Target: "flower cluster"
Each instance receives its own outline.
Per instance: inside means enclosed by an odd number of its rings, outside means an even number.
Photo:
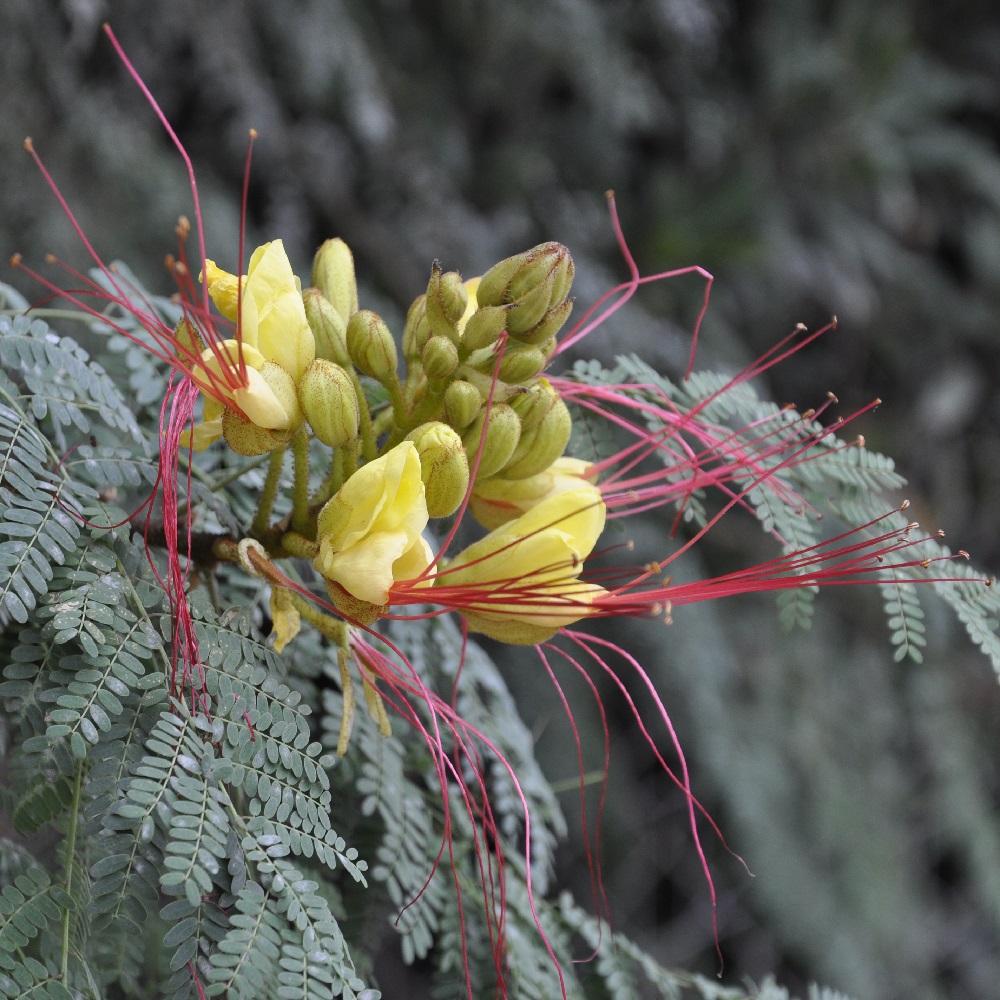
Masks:
[[[376,312],[361,308],[353,256],[342,239],[327,240],[316,254],[307,288],[295,273],[280,238],[260,246],[230,274],[207,257],[195,187],[197,262],[192,267],[185,247],[192,227],[181,219],[178,255],[171,261],[182,317],[172,325],[93,251],[45,169],[38,163],[95,262],[97,278],[71,272],[81,285],[71,293],[36,275],[50,289],[155,354],[175,372],[161,418],[162,514],[168,571],[163,581],[176,612],[173,691],[200,710],[195,636],[186,598],[193,563],[190,527],[184,549],[177,456],[223,446],[241,456],[270,456],[255,516],[240,538],[222,534],[212,540],[211,559],[237,563],[269,583],[274,645],[280,653],[310,623],[336,644],[345,704],[338,752],[348,751],[355,700],[347,662],[358,665],[369,710],[385,733],[390,729],[380,684],[391,707],[425,733],[421,710],[454,735],[454,752],[431,744],[446,803],[454,779],[485,830],[493,823],[488,802],[474,808],[463,774],[464,763],[481,779],[483,766],[469,746],[488,737],[468,730],[454,709],[368,639],[379,620],[458,613],[467,630],[507,644],[535,646],[546,671],[554,649],[575,669],[588,656],[630,696],[607,659],[616,657],[646,685],[666,726],[670,720],[642,666],[612,642],[573,625],[623,615],[669,620],[672,606],[747,592],[883,581],[888,573],[918,574],[930,561],[913,526],[893,510],[826,541],[799,544],[776,519],[761,518],[785,550],[780,558],[705,581],[674,583],[665,569],[735,507],[809,511],[809,495],[789,473],[864,442],[839,440],[818,420],[836,400],[804,413],[774,408],[735,428],[724,413],[726,399],[763,371],[825,332],[797,329],[765,356],[730,379],[687,394],[641,378],[582,377],[549,371],[555,360],[624,303],[647,278],[641,278],[620,238],[633,278],[594,306],[568,333],[574,265],[568,248],[550,241],[504,260],[471,281],[435,265],[398,338]],[[700,514],[694,533],[653,562],[619,562],[601,543],[607,521],[670,505],[676,527],[712,490],[722,502]],[[574,423],[598,423],[612,445],[587,456],[574,439]],[[680,747],[674,739],[695,842],[699,804],[692,793]],[[274,515],[280,490],[288,490],[290,514]],[[630,701],[642,731],[664,769],[671,772]],[[105,306],[121,309],[133,322],[115,325]]]

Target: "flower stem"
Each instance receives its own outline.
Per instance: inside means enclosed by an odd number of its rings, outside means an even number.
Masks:
[[[316,628],[319,632],[342,648],[346,648],[348,636],[348,627],[345,622],[321,611],[299,594],[291,591],[291,602],[303,619]]]
[[[310,524],[308,479],[309,475],[308,461],[309,441],[308,433],[303,425],[295,434],[291,442],[294,462],[293,499],[293,507],[291,524],[293,529],[308,536],[312,534],[314,526]]]
[[[274,502],[276,497],[282,469],[286,446],[283,446],[270,453],[270,460],[267,474],[254,519],[251,526],[251,533],[255,536],[260,537],[267,533]]]
[[[359,429],[362,455],[366,463],[376,457],[376,437],[373,429],[371,413],[364,390],[359,377],[352,369],[350,373],[354,390],[359,403]]]

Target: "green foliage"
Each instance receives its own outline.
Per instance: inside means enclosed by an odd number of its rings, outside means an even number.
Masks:
[[[397,929],[403,962],[425,965],[441,996],[491,995],[500,969],[517,997],[586,996],[630,1000],[649,987],[660,997],[783,1000],[789,994],[769,981],[753,993],[664,968],[639,946],[609,931],[565,895],[556,899],[558,849],[569,831],[558,797],[536,753],[536,738],[496,662],[448,616],[391,621],[369,642],[386,702],[396,710],[391,737],[360,712],[345,759],[335,757],[344,706],[336,647],[312,632],[281,656],[262,638],[261,586],[230,570],[194,565],[188,601],[198,661],[186,663],[173,641],[171,609],[163,591],[154,512],[148,547],[127,518],[157,476],[148,455],[157,434],[154,406],[134,425],[123,393],[76,343],[52,336],[44,322],[0,321],[0,440],[5,458],[0,488],[6,661],[2,685],[6,793],[0,800],[25,843],[0,875],[0,992],[11,997],[136,996],[151,988],[177,1000],[201,996],[372,999],[377,941],[389,921]],[[836,443],[816,423],[764,402],[748,384],[729,392],[725,378],[705,375],[675,385],[635,358],[622,358],[615,369],[579,368],[575,377],[596,386],[625,385],[637,400],[669,400],[676,414],[698,412],[701,432],[726,441],[730,455],[765,454],[755,466],[733,460],[732,483],[766,533],[788,552],[826,538],[804,508],[866,521],[882,513],[899,480],[888,460]],[[210,455],[194,465],[187,502],[211,526],[238,524],[253,510],[261,474]],[[997,663],[996,598],[952,562],[933,562],[942,596]],[[926,637],[914,569],[886,569],[882,586],[893,644],[918,664]],[[700,488],[677,502],[693,529],[708,522],[719,501]],[[812,610],[804,591],[790,591],[780,614],[789,623],[806,623]],[[580,452],[595,457],[615,447],[605,431],[584,432]],[[919,543],[928,561],[946,554],[936,540]],[[51,389],[37,406],[27,376]],[[71,451],[71,432],[95,437]],[[60,852],[45,846],[52,832],[62,836]],[[573,960],[593,950],[589,965]]]

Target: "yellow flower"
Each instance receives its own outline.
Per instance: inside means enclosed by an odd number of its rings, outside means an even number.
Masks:
[[[234,323],[239,319],[243,347],[255,348],[265,360],[275,361],[288,372],[296,383],[315,357],[315,341],[306,316],[298,278],[294,274],[280,239],[259,246],[251,256],[242,289],[242,311],[237,307],[237,276],[221,271],[212,260],[206,260],[205,275],[210,295],[222,314]]]
[[[315,341],[305,313],[299,284],[279,239],[258,247],[252,255],[242,286],[242,306],[238,297],[239,283],[237,277],[218,268],[212,260],[206,260],[204,279],[215,305],[226,318],[239,324],[239,339],[227,339],[203,351],[191,374],[205,390],[203,421],[181,440],[200,451],[223,436],[222,416],[225,403],[229,401],[252,423],[269,431],[292,431],[300,425],[303,418],[293,388],[315,356]],[[287,373],[288,380],[275,371],[262,372],[267,361],[273,362]]]
[[[593,476],[591,463],[563,456],[554,462],[545,471],[523,479],[510,480],[496,477],[477,483],[470,499],[469,508],[478,522],[488,529],[494,529],[523,514],[550,497],[573,490],[590,490],[596,500],[601,496],[599,488],[591,482]]]
[[[517,518],[505,524],[459,554],[437,578],[442,600],[464,614],[470,629],[507,643],[534,644],[550,638],[561,628],[587,616],[592,603],[605,589],[579,580],[585,558],[591,553],[605,525],[606,508],[595,488],[588,486],[551,495]]]
[[[386,605],[394,580],[415,580],[430,564],[434,556],[422,533],[429,520],[417,449],[411,441],[404,441],[385,455],[362,466],[323,508],[318,517],[318,540],[320,548],[313,564],[327,581],[338,585],[358,600],[374,605]]]

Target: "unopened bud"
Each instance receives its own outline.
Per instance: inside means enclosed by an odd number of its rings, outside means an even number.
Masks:
[[[446,379],[457,368],[459,361],[458,350],[452,340],[445,336],[434,335],[426,343],[421,354],[423,369],[429,379],[438,380]]]
[[[537,346],[540,351],[545,355],[546,359],[551,359],[555,352],[558,345],[557,337],[553,336]]]
[[[462,346],[469,353],[492,346],[506,327],[506,319],[510,306],[487,306],[478,308],[468,320],[465,326],[462,338]]]
[[[504,478],[519,479],[532,476],[545,470],[563,454],[572,430],[572,421],[567,407],[559,395],[546,379],[541,379],[530,391],[513,399],[511,405],[521,420],[522,431],[518,444],[509,461],[504,467]]]
[[[511,406],[503,403],[496,403],[488,409],[484,409],[462,437],[469,460],[470,469],[474,464],[477,453],[480,459],[476,474],[477,480],[489,477],[507,465],[517,447],[521,434],[521,421]],[[483,437],[484,424],[486,429]]]
[[[346,367],[351,364],[346,342],[346,332],[347,324],[338,311],[318,288],[310,288],[303,291],[302,295],[307,318],[315,340],[317,358],[325,359]]]
[[[548,360],[545,354],[539,349],[535,347],[516,345],[509,342],[502,359],[499,370],[499,378],[506,383],[521,384],[538,375],[545,367]]]
[[[358,295],[353,256],[348,246],[342,239],[337,238],[325,241],[315,255],[312,272],[312,281],[339,314],[345,325],[353,314],[358,311]]]
[[[357,438],[359,423],[359,403],[349,374],[339,364],[323,359],[316,359],[306,370],[298,384],[298,394],[305,416],[317,438],[329,447],[337,448]]]
[[[526,252],[507,259],[494,266],[481,280],[477,293],[479,306],[500,305],[513,305],[507,320],[507,331],[516,337],[534,328],[546,313],[566,299],[573,278],[574,268],[569,251],[562,244],[551,242],[537,246]]]
[[[428,513],[430,517],[445,517],[455,512],[461,504],[469,486],[469,465],[462,439],[453,428],[437,420],[420,426],[408,435],[408,439],[415,444],[420,458],[421,476],[424,486]]]
[[[459,322],[464,315],[468,304],[468,293],[462,282],[461,276],[456,272],[442,272],[440,264],[435,262],[426,292],[426,318],[434,334],[447,337],[457,342],[459,337],[458,328]]]
[[[395,342],[384,320],[377,314],[369,310],[360,310],[352,316],[347,328],[347,345],[351,360],[362,373],[374,378],[380,382],[388,382],[394,377],[397,365],[397,355]]]
[[[467,381],[461,380],[455,380],[449,385],[445,392],[443,401],[445,418],[450,425],[459,431],[464,430],[475,419],[483,405],[483,397],[477,388]]]
[[[515,333],[511,329],[511,335],[516,337],[518,342],[531,345],[537,345],[555,341],[555,336],[565,323],[572,310],[573,304],[569,299],[564,301],[549,309],[534,326],[528,328]]]
[[[407,313],[402,340],[404,356],[409,364],[419,358],[423,349],[433,332],[426,316],[426,296],[422,295],[413,301]]]

